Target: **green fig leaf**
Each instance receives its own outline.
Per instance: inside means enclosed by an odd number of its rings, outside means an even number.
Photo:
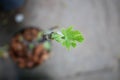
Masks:
[[[53,39],[60,43],[68,49],[70,49],[70,47],[76,48],[75,47],[77,46],[77,42],[82,43],[84,40],[84,38],[80,31],[76,30],[75,31],[71,25],[70,27],[69,27],[65,29],[65,28],[61,30],[62,35],[57,33],[57,32],[52,33],[52,39]]]

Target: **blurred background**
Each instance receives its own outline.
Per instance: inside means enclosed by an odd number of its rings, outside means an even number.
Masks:
[[[120,71],[120,35],[119,37],[120,31],[120,0],[0,0],[0,46],[1,46],[7,43],[11,37],[12,34],[21,28],[24,27],[34,26],[40,28],[44,30],[48,29],[54,26],[59,26],[59,29],[70,26],[70,25],[74,25],[76,29],[80,30],[83,34],[85,38],[85,41],[76,48],[69,51],[67,50],[58,43],[57,44],[54,40],[52,43],[52,50],[50,58],[44,63],[41,65],[35,68],[31,69],[19,69],[11,59],[12,58],[6,59],[0,59],[0,80],[118,80],[120,79],[119,75]]]

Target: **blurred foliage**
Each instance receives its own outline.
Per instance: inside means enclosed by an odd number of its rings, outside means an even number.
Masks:
[[[70,49],[70,47],[71,47],[75,48],[77,44],[78,41],[80,43],[84,41],[84,38],[80,31],[76,30],[75,29],[74,31],[72,26],[69,27],[65,29],[62,29],[61,32],[57,33],[57,32],[52,33],[52,38],[63,45],[64,46],[68,49]]]

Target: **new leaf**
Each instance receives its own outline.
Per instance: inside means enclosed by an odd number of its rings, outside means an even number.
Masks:
[[[58,42],[59,42],[68,49],[70,49],[70,47],[76,47],[77,42],[81,42],[79,43],[83,42],[84,39],[81,33],[79,33],[81,32],[77,30],[73,30],[73,27],[69,26],[71,27],[65,28],[67,29],[62,29],[62,31],[61,31],[63,35],[57,34],[59,33],[54,33],[52,34],[52,38]]]

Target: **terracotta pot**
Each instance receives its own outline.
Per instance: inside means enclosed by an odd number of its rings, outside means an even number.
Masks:
[[[32,68],[38,66],[40,64],[41,64],[48,58],[50,50],[49,50],[44,47],[44,43],[47,41],[48,41],[45,36],[46,35],[42,34],[42,31],[36,28],[30,27],[31,28],[26,28],[21,30],[16,33],[15,34],[12,38],[10,42],[10,44],[9,53],[14,62],[21,68]]]

